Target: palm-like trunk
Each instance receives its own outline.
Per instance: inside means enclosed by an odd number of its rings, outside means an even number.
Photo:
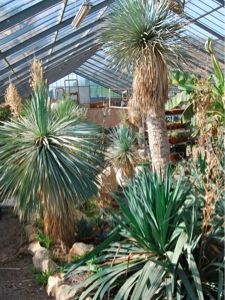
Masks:
[[[65,245],[70,246],[72,245],[74,241],[75,229],[75,216],[68,212],[68,214],[66,218],[59,217],[47,210],[45,210],[44,215],[44,231],[47,236],[51,238],[54,242],[61,241],[65,243]]]
[[[148,132],[149,146],[151,154],[152,165],[158,174],[162,174],[164,178],[169,159],[170,148],[167,134],[165,114],[165,103],[168,97],[168,73],[167,66],[160,53],[153,50],[148,52],[146,49],[146,53],[143,53],[143,56],[136,68],[134,75],[132,104],[134,108],[138,108],[146,118],[146,123]]]
[[[169,160],[170,150],[165,119],[165,113],[162,108],[160,108],[157,115],[157,113],[153,114],[149,110],[146,120],[146,122],[148,134],[149,145],[151,156],[153,168],[155,169],[158,174],[162,173],[163,177],[165,174],[166,168],[168,164]]]

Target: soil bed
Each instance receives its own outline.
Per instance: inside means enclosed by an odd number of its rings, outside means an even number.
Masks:
[[[36,283],[33,276],[32,271],[33,266],[31,257],[26,250],[28,246],[25,234],[23,228],[18,219],[19,218],[15,216],[7,209],[2,212],[0,220],[0,299],[3,300],[43,300],[52,299],[47,296],[43,287],[39,287]]]

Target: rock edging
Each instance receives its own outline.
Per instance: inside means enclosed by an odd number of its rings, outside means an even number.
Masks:
[[[73,299],[76,293],[76,290],[72,289],[72,286],[65,284],[63,276],[61,273],[57,273],[58,265],[51,259],[49,250],[45,248],[40,245],[39,241],[36,240],[36,231],[34,226],[30,224],[25,226],[25,230],[29,242],[28,251],[33,257],[32,258],[33,264],[36,269],[42,272],[53,272],[56,274],[49,276],[48,281],[46,288],[47,295],[55,298],[55,300],[69,300]],[[82,251],[84,252],[88,252],[92,250],[93,246],[89,246],[82,243],[75,243],[71,249],[70,256],[74,254],[80,255]],[[90,300],[89,296],[86,300]]]

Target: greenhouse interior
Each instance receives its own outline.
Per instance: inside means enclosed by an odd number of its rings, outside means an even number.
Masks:
[[[205,300],[225,300],[225,84],[224,80],[225,60],[225,7],[223,0],[0,0],[0,300],[73,300]]]

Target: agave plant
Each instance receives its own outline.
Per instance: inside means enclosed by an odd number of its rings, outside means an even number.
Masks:
[[[136,107],[142,114],[146,116],[147,127],[149,136],[149,144],[153,166],[159,172],[165,173],[166,167],[169,161],[170,148],[167,133],[165,117],[165,106],[168,96],[168,67],[174,67],[178,68],[185,61],[187,45],[181,37],[182,29],[182,18],[178,16],[169,9],[172,1],[164,0],[157,1],[135,0],[118,0],[115,5],[111,7],[111,13],[106,19],[102,34],[101,40],[109,52],[112,58],[112,64],[123,71],[134,74],[133,85],[132,107]]]
[[[16,208],[20,213],[22,217],[31,215],[34,212],[42,210],[44,215],[45,233],[55,240],[58,238],[68,243],[72,241],[73,235],[74,209],[95,194],[98,189],[98,182],[97,178],[102,160],[102,154],[101,147],[98,142],[98,128],[94,125],[80,122],[65,116],[64,118],[60,117],[53,113],[48,103],[47,89],[43,83],[33,93],[29,114],[14,120],[5,123],[0,129],[0,138],[1,142],[0,153],[0,196],[6,198],[16,197]]]
[[[129,178],[133,176],[136,166],[140,160],[140,157],[138,153],[138,149],[137,145],[138,143],[137,138],[137,134],[134,130],[123,125],[118,126],[113,128],[109,136],[108,159],[109,163],[115,168],[115,170],[122,178],[125,177]],[[119,178],[117,183],[121,184],[121,180]]]

